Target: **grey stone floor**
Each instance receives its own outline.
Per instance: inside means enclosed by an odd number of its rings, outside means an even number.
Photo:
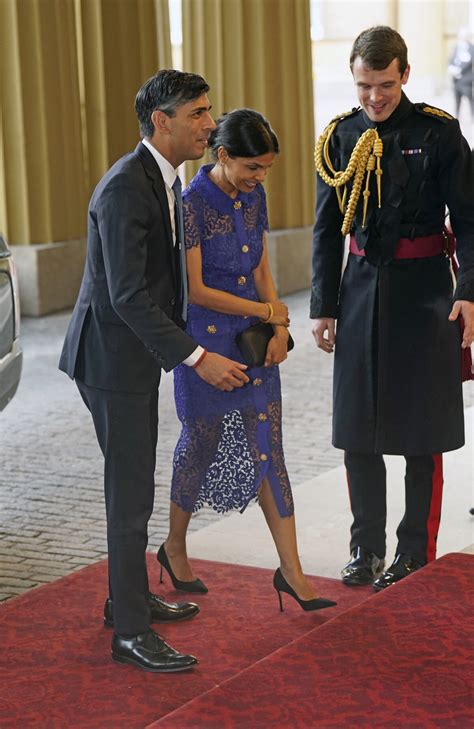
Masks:
[[[68,317],[69,312],[36,319],[23,319],[24,368],[22,380],[16,396],[0,415],[0,599],[4,600],[104,557],[106,553],[104,510],[102,494],[102,458],[97,445],[90,418],[72,382],[56,368]],[[341,453],[330,446],[331,380],[332,358],[316,349],[311,336],[308,315],[308,291],[287,297],[296,347],[282,369],[285,455],[292,483],[296,485],[341,464]],[[150,549],[156,548],[166,535],[172,453],[180,430],[173,405],[172,375],[164,375],[160,391],[160,421],[156,484],[155,510],[150,525]],[[224,517],[208,509],[203,509],[191,520],[191,531],[197,531]]]

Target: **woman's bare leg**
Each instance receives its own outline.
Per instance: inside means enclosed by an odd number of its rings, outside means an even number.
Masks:
[[[170,502],[170,527],[168,536],[165,542],[165,550],[169,560],[172,569],[177,579],[183,581],[191,581],[196,579],[187,557],[186,544],[186,538],[187,530],[192,514],[191,512],[186,512],[173,502]]]
[[[301,599],[306,600],[312,599],[318,596],[314,588],[304,575],[302,569],[297,550],[297,540],[294,516],[286,517],[281,517],[275,503],[269,481],[265,478],[259,491],[259,502],[273,538],[280,560],[280,570],[287,581]]]
[[[195,504],[198,498],[200,485],[205,478],[206,471],[214,459],[220,439],[222,426],[222,417],[218,416],[211,423],[200,419],[194,422],[187,437],[183,428],[175,453],[177,460],[176,471],[173,472],[172,488],[179,498],[181,488],[185,485],[187,502]],[[192,581],[196,579],[188,560],[186,546],[186,535],[192,512],[183,510],[176,502],[170,499],[170,520],[169,533],[165,541],[165,550],[172,569],[177,579],[183,581]],[[184,448],[186,455],[185,463],[180,465],[180,453]],[[197,466],[197,470],[188,468],[187,463],[192,463]],[[184,437],[184,445],[180,442]]]

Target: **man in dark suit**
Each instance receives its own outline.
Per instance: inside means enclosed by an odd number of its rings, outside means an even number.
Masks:
[[[197,663],[194,657],[176,652],[149,627],[152,622],[192,618],[200,608],[192,603],[169,604],[150,592],[146,567],[147,525],[153,509],[155,465],[158,421],[157,406],[161,368],[168,372],[181,362],[194,367],[198,375],[217,388],[229,391],[246,383],[245,366],[199,347],[183,330],[187,299],[180,183],[175,170],[185,160],[202,158],[214,123],[207,94],[210,86],[198,75],[173,71],[160,71],[143,85],[134,101],[142,138],[135,151],[118,160],[100,181],[91,198],[88,216],[88,245],[84,276],[63,347],[59,367],[75,380],[81,395],[91,413],[105,464],[104,472],[109,564],[109,596],[105,605],[104,624],[115,627],[111,655],[116,661],[130,663],[152,672],[185,670]]]

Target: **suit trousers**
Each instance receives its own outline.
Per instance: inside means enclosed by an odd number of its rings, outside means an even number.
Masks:
[[[436,543],[440,520],[443,483],[442,454],[435,455],[405,456],[406,463],[405,482],[405,513],[397,529],[398,543],[396,553],[409,555],[422,565],[436,558]],[[386,470],[383,455],[345,451],[345,461],[352,514],[354,519],[351,529],[351,552],[356,546],[361,546],[376,554],[380,558],[384,558],[386,550]]]
[[[109,593],[114,602],[114,616],[115,632],[122,635],[134,635],[148,630],[150,625],[149,590],[146,562],[146,551],[148,540],[148,522],[153,510],[155,484],[154,477],[158,428],[158,384],[150,393],[130,393],[94,388],[76,380],[77,387],[92,416],[98,441],[105,460],[104,483],[107,525],[109,581]]]

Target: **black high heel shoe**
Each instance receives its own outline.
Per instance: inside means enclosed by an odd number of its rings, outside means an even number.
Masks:
[[[193,593],[200,593],[204,594],[208,592],[208,589],[200,579],[196,579],[192,581],[182,581],[176,578],[170,564],[163,543],[159,549],[157,555],[157,559],[161,566],[160,573],[160,583],[163,583],[163,566],[168,573],[173,585],[176,590]]]
[[[308,600],[302,600],[287,582],[279,568],[274,572],[273,585],[278,594],[280,606],[280,611],[283,612],[283,607],[281,595],[282,592],[287,593],[295,599],[304,611],[313,611],[330,607],[337,606],[336,602],[323,598],[315,598]]]

